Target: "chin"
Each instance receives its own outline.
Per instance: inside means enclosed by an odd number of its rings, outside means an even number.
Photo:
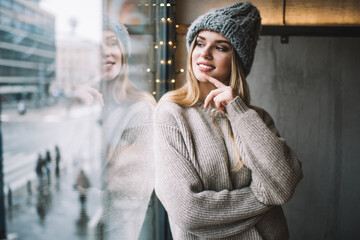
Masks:
[[[205,73],[194,71],[194,75],[196,79],[200,82],[206,82],[206,81],[203,76],[204,74],[205,76]]]
[[[109,72],[106,72],[104,75],[104,80],[106,81],[110,81],[115,79],[116,77],[117,79],[118,73],[116,73],[112,71]]]

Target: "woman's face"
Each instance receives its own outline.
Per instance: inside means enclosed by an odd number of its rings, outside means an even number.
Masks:
[[[120,49],[118,39],[116,35],[112,31],[106,30],[108,31],[104,31],[104,39],[102,45],[103,59],[102,63],[103,65],[104,77],[103,75],[104,80],[112,80],[116,78],[119,74],[122,67],[122,53]]]
[[[218,33],[210,31],[201,31],[198,35],[197,39],[195,39],[195,47],[192,53],[192,66],[195,77],[201,82],[206,82],[203,76],[205,74],[209,76],[213,77],[227,85],[228,85],[231,74],[232,46],[229,40],[228,41],[225,37]]]

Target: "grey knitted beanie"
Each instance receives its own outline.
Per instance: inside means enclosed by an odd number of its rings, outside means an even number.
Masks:
[[[108,15],[104,15],[103,20],[103,29],[105,30],[109,30],[113,31],[120,40],[124,46],[125,47],[127,56],[130,56],[131,54],[131,46],[129,33],[127,29],[124,25],[124,24],[119,21],[114,17]]]
[[[189,26],[186,38],[187,40],[187,48],[189,48],[195,37],[201,30],[210,30],[219,33],[225,37],[230,41],[237,53],[242,64],[243,69],[246,77],[248,75],[251,69],[254,58],[255,51],[261,28],[261,18],[259,12],[255,6],[248,2],[238,2],[233,5],[217,9],[199,17]]]

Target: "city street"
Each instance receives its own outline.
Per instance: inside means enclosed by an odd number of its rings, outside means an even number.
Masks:
[[[96,214],[99,209],[101,198],[100,188],[101,184],[100,178],[101,160],[100,154],[101,138],[100,126],[99,122],[101,110],[98,106],[85,107],[80,105],[69,108],[59,106],[40,109],[31,109],[24,115],[17,114],[16,110],[3,110],[1,117],[3,138],[3,149],[5,184],[4,188],[6,199],[6,214],[8,239],[87,239],[87,229],[89,222]],[[90,186],[85,207],[81,207],[79,200],[79,194],[74,187],[75,182],[80,169],[84,170],[90,181]],[[39,153],[44,159],[46,151],[49,151],[52,160],[50,165],[51,177],[49,182],[45,174],[42,182],[42,187],[40,187],[35,170]],[[61,156],[60,165],[60,176],[56,178],[55,169],[55,145],[59,147]]]

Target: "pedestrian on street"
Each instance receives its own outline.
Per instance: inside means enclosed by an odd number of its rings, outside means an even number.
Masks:
[[[56,144],[55,149],[55,172],[56,178],[59,178],[60,176],[60,164],[61,156],[60,151],[58,146]]]
[[[35,171],[37,176],[38,184],[38,188],[41,188],[43,183],[43,159],[40,153],[39,152],[38,157],[36,164]]]
[[[79,200],[81,204],[81,207],[85,207],[85,204],[87,195],[87,191],[90,186],[90,182],[87,176],[83,170],[81,168],[77,176],[75,187],[76,189],[79,193]]]
[[[261,18],[258,9],[249,2],[237,2],[232,5],[211,11],[197,18],[188,29],[186,41],[188,49],[187,83],[182,87],[163,96],[155,112],[155,186],[156,193],[168,213],[171,230],[174,239],[215,239],[259,240],[273,239],[282,240],[289,239],[288,229],[282,205],[289,201],[303,176],[301,162],[276,129],[272,117],[264,110],[250,104],[250,93],[246,80],[251,69],[261,28]]]
[[[48,149],[46,152],[45,162],[44,163],[46,171],[47,178],[49,185],[51,182],[51,161],[52,163],[50,152]]]

